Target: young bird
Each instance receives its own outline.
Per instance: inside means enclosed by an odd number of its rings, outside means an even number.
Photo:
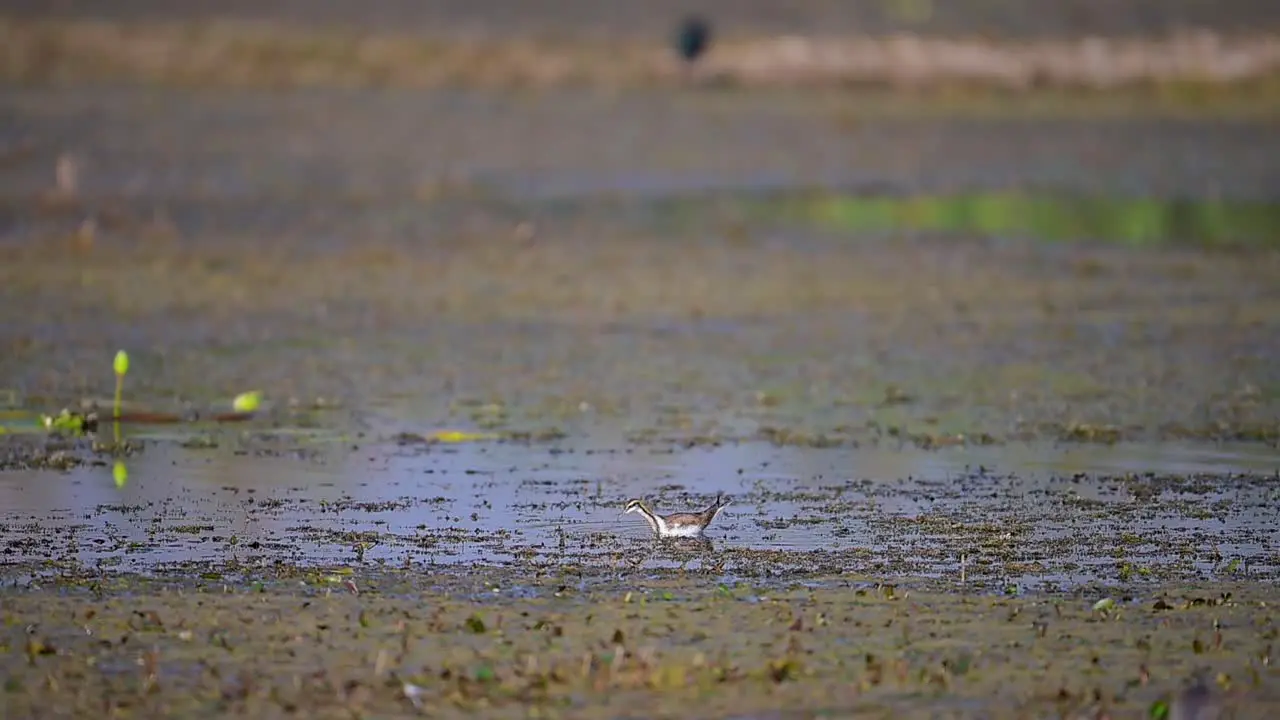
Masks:
[[[695,513],[675,513],[663,516],[654,512],[641,499],[633,499],[627,502],[623,514],[638,512],[644,517],[658,538],[695,538],[702,537],[704,531],[718,515],[722,509],[730,503],[730,499],[722,494],[718,494],[715,502],[705,510]]]

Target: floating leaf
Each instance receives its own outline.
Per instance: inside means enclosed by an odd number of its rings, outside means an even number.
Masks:
[[[48,429],[58,431],[67,431],[75,433],[82,431],[84,424],[84,417],[76,413],[72,413],[68,410],[64,408],[57,416],[42,416],[43,425]]]
[[[457,430],[441,430],[433,433],[428,436],[427,440],[445,443],[457,443],[488,440],[496,439],[499,436],[493,433],[463,431]]]
[[[130,361],[127,352],[123,350],[119,350],[116,354],[114,358],[113,366],[115,374],[122,376],[128,373]]]
[[[257,410],[261,401],[261,392],[257,391],[252,391],[238,394],[233,401],[233,408],[236,412],[243,413],[249,413]]]

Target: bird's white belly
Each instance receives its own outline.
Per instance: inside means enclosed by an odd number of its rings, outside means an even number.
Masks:
[[[659,534],[663,537],[675,537],[688,538],[701,536],[702,532],[702,528],[695,525],[681,525],[677,526],[664,526]]]

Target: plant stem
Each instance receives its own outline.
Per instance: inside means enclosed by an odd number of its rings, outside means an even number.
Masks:
[[[116,445],[118,446],[120,442],[120,428],[119,419],[121,412],[122,392],[124,375],[117,373],[116,377],[117,379],[114,401],[113,412],[113,434]]]

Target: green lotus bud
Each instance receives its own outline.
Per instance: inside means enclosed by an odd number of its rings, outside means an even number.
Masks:
[[[261,401],[261,393],[258,391],[249,391],[236,396],[233,402],[233,409],[239,413],[249,413],[257,410]]]

